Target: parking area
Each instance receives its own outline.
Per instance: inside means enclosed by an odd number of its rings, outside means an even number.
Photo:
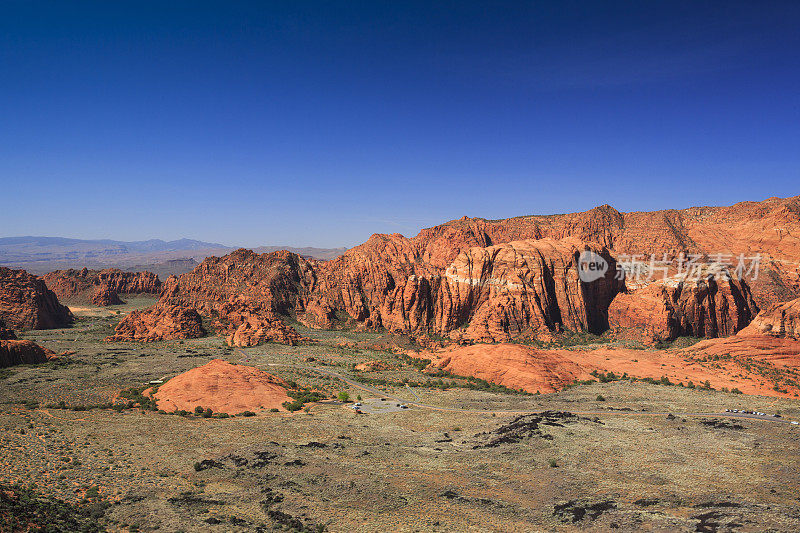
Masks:
[[[355,410],[357,407],[362,413],[369,414],[379,414],[404,411],[410,410],[412,408],[395,400],[387,398],[368,398],[348,405],[347,403],[347,408]]]

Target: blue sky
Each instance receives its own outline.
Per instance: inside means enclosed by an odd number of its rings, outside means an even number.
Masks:
[[[0,1],[0,236],[41,235],[128,240],[188,237],[234,245],[284,244],[352,247],[376,232],[414,234],[421,228],[466,215],[490,218],[578,211],[608,202],[622,211],[725,204],[800,193],[800,2],[379,2],[46,2]]]

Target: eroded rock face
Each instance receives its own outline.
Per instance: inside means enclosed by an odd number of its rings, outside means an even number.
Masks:
[[[248,347],[268,342],[275,342],[290,345],[294,345],[313,342],[311,340],[298,334],[294,329],[286,325],[281,318],[270,310],[255,305],[249,302],[246,297],[241,296],[230,300],[218,308],[218,319],[215,325],[220,333],[224,335],[229,346]]]
[[[306,286],[313,283],[314,272],[312,266],[313,262],[286,251],[258,254],[246,249],[240,249],[220,258],[210,256],[191,272],[178,277],[172,276],[166,281],[162,292],[161,301],[180,306],[194,308],[203,315],[215,317],[219,307],[233,298],[243,297],[240,301],[253,302],[274,313],[287,314],[296,307],[301,293]]]
[[[113,305],[119,305],[124,303],[116,292],[108,287],[104,286],[101,286],[96,289],[91,301],[95,305],[103,307]]]
[[[696,207],[679,210],[621,213],[606,204],[583,213],[543,216],[529,216],[493,221],[466,217],[424,230],[410,241],[423,261],[445,268],[461,251],[474,246],[484,247],[515,240],[574,237],[606,246],[618,260],[621,254],[646,256],[667,254],[673,257],[682,252],[687,255],[698,255],[706,259],[727,253],[734,262],[740,253],[749,258],[761,253],[761,272],[756,280],[747,279],[753,290],[753,297],[758,306],[764,308],[774,303],[800,297],[800,196],[784,198],[772,198],[759,202],[744,202],[724,207]]]
[[[14,270],[0,266],[0,320],[4,321],[8,327],[16,329],[49,329],[67,327],[74,321],[73,316],[67,307],[61,305],[54,293],[48,289],[43,280],[22,270]]]
[[[26,340],[0,340],[0,368],[8,367],[21,364],[35,364],[47,362],[51,358],[55,356],[53,352],[40,346],[32,341]]]
[[[747,329],[747,333],[752,332],[757,332],[770,337],[787,338],[789,339],[800,340],[800,298],[774,305],[758,314]]]
[[[600,333],[608,329],[607,308],[624,284],[615,278],[616,262],[606,248],[593,244],[587,244],[574,237],[556,241],[549,239],[518,241],[482,248],[473,248],[459,255],[446,271],[440,298],[438,328],[442,334],[447,333],[453,338],[492,342],[508,340],[528,330],[542,332],[570,330]],[[581,253],[588,250],[600,256],[610,265],[604,277],[588,283],[581,281],[578,274],[578,260]]]
[[[675,278],[660,279],[646,286],[617,296],[609,307],[609,321],[611,326],[617,328],[632,328],[640,331],[646,340],[673,340],[681,336],[704,337],[712,338],[732,335],[747,326],[758,311],[747,284],[744,280],[734,279],[726,274],[717,280],[713,278],[696,280]]]
[[[107,338],[106,341],[135,341],[146,342],[193,338],[201,337],[205,335],[200,315],[194,309],[160,303],[155,306],[143,311],[134,311],[128,315],[116,326],[114,335]]]
[[[429,333],[461,339],[489,341],[508,340],[524,331],[574,329],[600,332],[607,328],[607,307],[622,285],[614,276],[616,263],[606,249],[574,239],[556,241],[549,239],[519,241],[486,247],[474,247],[462,252],[443,270],[419,260],[411,241],[399,235],[374,236],[365,244],[328,263],[321,264],[308,309],[320,309],[309,322],[330,327],[334,323],[329,319],[338,311],[355,323],[363,323],[368,327],[383,327],[391,332],[424,334]],[[578,278],[577,259],[583,250],[594,250],[609,262],[610,268],[605,277],[592,283],[583,283]]]
[[[44,279],[48,287],[63,301],[91,301],[97,305],[114,305],[121,302],[118,294],[159,294],[161,287],[161,283],[157,276],[150,272],[125,272],[119,269],[91,270],[84,268],[80,270],[76,269],[59,270],[45,274]],[[115,303],[103,303],[107,301]]]
[[[753,360],[767,363],[778,369],[788,368],[793,370],[791,379],[784,379],[783,383],[775,382],[775,390],[788,390],[790,394],[796,393],[797,385],[793,375],[796,368],[800,367],[800,298],[791,301],[774,305],[760,312],[749,325],[734,335],[724,338],[704,340],[680,351],[691,356],[717,360],[733,359],[742,362],[741,367],[749,369]],[[775,376],[770,376],[766,381],[762,375],[756,374],[754,381],[765,382],[770,386]]]

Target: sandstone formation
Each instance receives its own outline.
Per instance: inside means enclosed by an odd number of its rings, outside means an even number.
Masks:
[[[226,336],[226,340],[229,346],[248,347],[268,342],[275,342],[290,345],[313,342],[311,340],[298,334],[294,329],[286,325],[279,316],[268,310],[251,304],[243,297],[237,297],[230,300],[218,308],[218,316],[220,317],[215,325],[220,333]]]
[[[280,316],[290,314],[298,304],[303,286],[310,284],[313,274],[311,262],[289,252],[281,251],[268,254],[257,254],[249,250],[241,249],[221,258],[208,258],[191,272],[178,277],[172,276],[165,282],[159,303],[154,307],[122,321],[114,338],[118,340],[135,340],[151,337],[161,337],[163,308],[192,310],[214,319],[215,328],[234,346],[251,346],[264,342],[278,342],[288,344],[297,344],[309,341],[283,322]],[[171,339],[198,336],[195,328],[173,330]],[[135,321],[139,326],[135,329],[128,328],[126,323]]]
[[[0,368],[8,367],[21,364],[34,364],[47,362],[51,358],[55,356],[53,352],[40,346],[32,341],[26,340],[0,340]]]
[[[143,311],[133,311],[128,315],[116,326],[114,335],[107,338],[106,341],[135,341],[146,342],[192,338],[197,338],[205,335],[200,315],[193,309],[162,303]]]
[[[398,234],[374,236],[332,261],[313,261],[285,251],[261,254],[242,249],[220,258],[208,258],[190,273],[166,280],[159,304],[189,308],[216,321],[221,333],[244,345],[267,340],[290,343],[295,337],[275,321],[290,316],[309,326],[325,328],[348,327],[371,329],[383,328],[392,333],[409,334],[419,339],[446,338],[456,342],[498,342],[520,337],[546,338],[553,332],[569,329],[600,333],[609,327],[609,310],[618,325],[649,328],[652,335],[668,339],[681,335],[723,336],[732,334],[746,325],[762,303],[766,305],[778,299],[800,296],[800,271],[796,262],[800,249],[800,197],[740,203],[729,207],[703,207],[642,213],[621,213],[606,205],[581,213],[546,216],[528,216],[495,221],[467,217],[423,230],[411,239]],[[618,262],[631,253],[646,259],[651,254],[661,254],[673,262],[681,253],[707,264],[720,259],[737,281],[724,280],[718,283],[654,284],[642,291],[633,285],[612,304],[625,285],[614,277]],[[576,259],[582,250],[592,250],[611,265],[605,277],[592,283],[582,283],[577,276]],[[751,267],[751,258],[760,253],[761,273],[736,272],[736,254],[743,254]]]
[[[4,321],[8,327],[16,329],[50,329],[68,327],[73,321],[73,316],[67,307],[61,305],[54,293],[48,289],[43,280],[22,270],[14,270],[0,266],[0,320]]]
[[[244,412],[275,408],[283,410],[282,402],[289,401],[286,382],[264,371],[251,367],[231,364],[219,359],[214,359],[205,365],[190,370],[171,379],[159,387],[153,396],[157,400],[157,408],[170,412],[177,410],[193,411],[198,406],[221,413],[236,414]]]
[[[722,339],[714,339],[703,341],[683,350],[683,352],[705,357],[732,357],[738,360],[755,360],[793,369],[800,369],[800,298],[780,304],[776,304],[758,314],[748,326],[733,336]]]
[[[122,303],[118,294],[159,294],[161,287],[161,283],[157,276],[150,272],[126,272],[118,269],[92,270],[85,268],[79,270],[75,269],[59,270],[48,273],[44,276],[45,284],[63,301],[69,301],[86,303],[90,301],[96,305],[104,306]]]
[[[718,278],[711,277],[696,279],[673,277],[657,280],[646,286],[618,295],[609,308],[609,322],[612,328],[632,328],[640,331],[644,339],[661,340],[672,340],[681,336],[706,337],[712,338],[732,335],[747,326],[758,311],[747,284],[744,280],[734,279],[726,272]]]
[[[288,314],[296,307],[302,290],[313,283],[314,274],[312,262],[289,252],[281,251],[258,255],[250,250],[240,249],[220,258],[214,257],[207,258],[191,272],[177,277],[171,275],[164,284],[160,301],[195,309],[204,315],[216,318],[220,306],[236,298],[241,302],[254,302],[264,309],[277,314]]]
[[[608,327],[607,307],[622,285],[614,276],[616,263],[605,248],[570,238],[559,241],[548,239],[517,241],[494,246],[470,248],[458,254],[447,268],[440,269],[417,256],[411,241],[399,235],[373,237],[365,244],[318,268],[317,282],[309,288],[305,315],[297,314],[300,320],[324,327],[334,325],[331,315],[371,327],[383,327],[394,333],[434,334],[459,339],[490,341],[507,340],[523,332],[574,329],[601,332]],[[604,257],[611,267],[604,278],[590,283],[582,283],[578,277],[577,260],[583,250],[591,250]]]
[[[494,221],[467,217],[424,230],[410,241],[421,257],[440,266],[449,263],[460,251],[473,246],[485,246],[515,240],[549,238],[559,239],[569,236],[605,245],[619,261],[622,255],[636,255],[647,260],[653,254],[674,258],[681,253],[699,256],[701,261],[711,261],[718,257],[737,266],[739,253],[744,255],[748,266],[752,262],[748,258],[760,254],[760,271],[756,280],[746,279],[753,288],[753,297],[760,307],[800,296],[800,197],[772,198],[759,202],[744,202],[724,207],[695,207],[679,210],[621,213],[606,204],[586,212],[560,215],[534,215]]]
[[[706,360],[708,353],[701,348],[704,344],[723,345],[741,338],[742,332],[732,337],[703,341],[681,351],[604,348],[588,350],[569,350],[565,349],[545,350],[517,344],[489,344],[453,347],[423,356],[432,359],[432,367],[446,370],[456,375],[476,377],[515,389],[521,388],[531,393],[556,391],[575,380],[594,379],[592,372],[606,374],[612,371],[617,377],[625,375],[631,378],[660,380],[665,376],[671,383],[697,386],[706,382],[716,389],[737,389],[746,394],[788,397],[800,392],[798,385],[785,382],[779,388],[774,386],[775,375],[767,376],[746,370],[742,363],[755,360],[794,371],[800,364],[797,341],[791,341],[793,349],[781,346],[763,354],[758,350],[747,348],[745,357]],[[774,340],[769,346],[776,346]]]
[[[774,305],[760,313],[752,322],[745,333],[758,333],[772,337],[787,338],[796,340],[800,339],[800,298]]]
[[[96,288],[95,292],[91,300],[94,305],[103,307],[113,305],[119,305],[124,303],[119,297],[118,293],[105,286],[101,286]]]
[[[499,344],[497,345],[480,345],[460,347],[438,354],[434,366],[460,376],[471,376],[514,389],[521,389],[534,393],[538,391],[542,393],[554,392],[579,379],[589,379],[591,367],[588,371],[557,351],[536,351],[526,346],[515,344]]]

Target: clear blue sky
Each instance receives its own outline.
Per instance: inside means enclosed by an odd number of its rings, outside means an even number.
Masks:
[[[0,236],[42,235],[129,240],[186,237],[232,244],[355,245],[376,232],[414,234],[421,228],[465,215],[498,218],[528,214],[580,211],[608,202],[623,211],[735,203],[741,200],[800,194],[800,2],[560,2],[411,2],[407,1],[275,2],[108,2],[0,1]]]

